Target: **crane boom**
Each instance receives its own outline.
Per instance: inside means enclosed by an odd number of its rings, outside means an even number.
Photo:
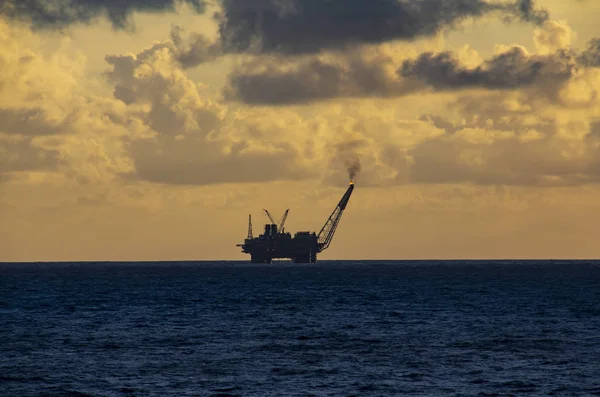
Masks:
[[[288,210],[287,208],[282,218],[278,227],[278,228],[282,233],[284,230],[284,226],[289,212],[289,208]]]
[[[332,240],[335,233],[337,227],[340,221],[344,211],[348,203],[354,188],[354,183],[350,181],[350,185],[342,198],[331,214],[319,233],[318,236],[318,241],[320,252],[328,248]]]
[[[264,210],[266,214],[270,220],[272,224],[277,224],[277,223],[273,218],[271,215],[268,210],[264,209]]]

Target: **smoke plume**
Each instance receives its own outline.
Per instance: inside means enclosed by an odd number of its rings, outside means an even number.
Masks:
[[[360,161],[358,157],[351,160],[347,160],[346,163],[349,179],[352,181],[354,181],[357,175],[361,170],[361,166]]]
[[[339,137],[342,141],[335,146],[336,158],[343,163],[347,170],[348,176],[351,181],[354,181],[361,169],[360,156],[360,149],[366,146],[367,142],[361,137],[352,136],[348,133],[343,137]]]

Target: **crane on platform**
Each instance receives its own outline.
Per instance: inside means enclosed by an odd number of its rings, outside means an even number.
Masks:
[[[328,248],[332,240],[338,225],[340,221],[344,211],[349,201],[352,192],[354,188],[354,183],[351,181],[348,189],[338,204],[333,211],[324,225],[320,231],[318,235],[318,241],[320,252]]]
[[[263,209],[265,213],[271,222],[271,224],[279,225],[278,226],[278,230],[282,232],[284,231],[284,227],[289,211],[289,209],[286,210],[279,222],[276,222],[273,217],[267,209]]]
[[[286,210],[280,221],[278,228],[283,234],[284,231],[284,227],[289,211],[289,209],[286,209]]]
[[[277,224],[277,223],[267,209],[263,209],[265,213],[271,222],[271,224]]]

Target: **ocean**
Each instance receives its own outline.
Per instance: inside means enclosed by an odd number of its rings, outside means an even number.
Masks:
[[[322,261],[316,264],[217,262],[104,263],[0,263],[0,397],[173,396],[600,396],[600,261]]]

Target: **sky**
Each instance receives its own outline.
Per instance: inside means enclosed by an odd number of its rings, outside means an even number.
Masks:
[[[246,237],[248,214],[253,214],[255,235],[267,220],[263,207],[278,218],[289,208],[286,231],[319,231],[347,188],[349,168],[360,166],[353,195],[331,245],[319,259],[600,258],[600,0],[5,0],[0,3],[0,261],[249,260],[236,245]]]

